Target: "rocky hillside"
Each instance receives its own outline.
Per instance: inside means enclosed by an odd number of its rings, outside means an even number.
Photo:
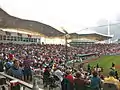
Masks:
[[[63,34],[63,33],[48,25],[35,21],[21,19],[10,15],[2,9],[0,7],[0,28],[15,28],[16,30],[16,28],[29,30],[37,32],[42,34],[46,36],[53,37],[62,36]]]

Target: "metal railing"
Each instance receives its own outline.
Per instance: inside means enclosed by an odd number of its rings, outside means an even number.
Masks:
[[[33,90],[44,90],[40,88],[39,88],[36,82],[37,82],[36,78],[33,83],[33,85],[25,82],[16,78],[13,77],[4,73],[5,72],[0,72],[0,76],[3,76],[11,80],[18,80],[16,81],[20,83],[20,85],[21,85],[28,88],[28,89]]]

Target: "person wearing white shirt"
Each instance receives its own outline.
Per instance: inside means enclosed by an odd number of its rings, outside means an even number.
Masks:
[[[61,83],[63,80],[63,73],[59,67],[58,67],[56,71],[55,70],[54,75],[60,80],[56,81],[56,83],[61,89]]]

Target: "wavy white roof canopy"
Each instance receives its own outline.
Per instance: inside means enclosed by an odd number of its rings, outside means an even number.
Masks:
[[[75,33],[82,35],[80,34],[96,34],[108,37],[113,37],[115,35],[107,35],[100,33],[97,32],[93,30],[88,29],[86,30],[82,30],[78,32]]]

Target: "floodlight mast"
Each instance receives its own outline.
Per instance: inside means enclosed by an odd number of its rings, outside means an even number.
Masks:
[[[65,40],[65,60],[66,58],[65,63],[68,61],[68,50],[67,43],[68,45],[67,38],[68,33],[62,26],[62,29],[65,35],[64,34]]]
[[[108,37],[110,34],[110,20],[108,18],[107,22],[108,20],[107,25],[108,23],[107,27],[108,25]],[[111,41],[112,40],[108,39],[108,43],[111,43]]]

